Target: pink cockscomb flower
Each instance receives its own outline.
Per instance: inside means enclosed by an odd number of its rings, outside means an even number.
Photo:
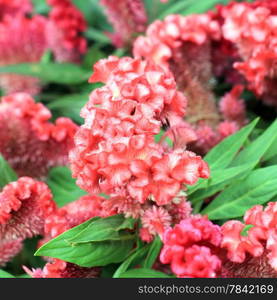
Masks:
[[[257,1],[253,3],[233,3],[222,9],[222,14],[224,18],[224,23],[222,28],[225,39],[231,41],[236,47],[242,60],[235,63],[234,67],[241,72],[246,79],[250,88],[267,103],[276,106],[276,70],[277,54],[276,50],[277,40],[277,29],[276,31],[277,18],[276,3],[274,6],[274,1]]]
[[[4,19],[0,23],[0,66],[3,66],[13,64],[38,62],[47,48],[47,42],[45,34],[45,28],[47,21],[45,17],[41,16],[33,16],[32,18],[28,18],[22,15],[19,15],[15,18],[7,14]],[[13,74],[0,74],[0,86],[7,94],[15,92],[27,92],[31,94],[36,94],[40,91],[41,85],[40,81],[36,78],[28,76]]]
[[[179,277],[217,277],[221,271],[221,260],[217,254],[218,248],[221,242],[221,236],[220,227],[211,223],[206,217],[198,216],[193,216],[183,221],[171,228],[168,228],[163,235],[163,241],[164,245],[160,254],[160,259],[163,264],[170,264],[172,272]]]
[[[55,58],[58,62],[79,62],[81,55],[85,53],[86,49],[86,39],[80,35],[86,30],[86,21],[82,13],[73,5],[71,1],[54,1],[48,0],[48,4],[52,6],[49,16],[49,20],[47,24],[46,31],[47,40],[50,47],[54,54]]]
[[[42,269],[39,268],[30,270],[30,269],[24,266],[23,267],[23,268],[27,274],[28,274],[33,278],[96,278],[100,276],[101,269],[96,267],[87,268],[78,266],[78,265],[70,263],[57,259],[53,259],[52,261],[47,263]]]
[[[117,47],[121,47],[127,44],[127,45],[131,43],[135,36],[135,34],[142,32],[146,29],[147,17],[143,1],[141,0],[121,0],[117,1],[109,0],[101,0],[100,2],[103,6],[107,15],[108,19],[112,25],[114,29],[114,33],[108,33],[112,41]]]
[[[2,20],[5,15],[17,16],[18,15],[25,15],[26,13],[30,13],[32,9],[32,4],[31,0],[0,0],[0,21]]]
[[[171,73],[151,63],[137,59],[110,57],[100,61],[95,65],[93,77],[89,78],[91,82],[100,81],[106,83],[103,87],[95,90],[91,93],[89,101],[81,111],[81,116],[86,120],[75,135],[75,147],[70,153],[71,168],[79,186],[92,194],[101,191],[111,196],[106,202],[106,207],[119,213],[134,217],[141,216],[140,209],[144,210],[149,202],[161,206],[171,203],[188,184],[193,184],[201,177],[206,179],[209,175],[208,165],[198,156],[193,153],[180,148],[172,149],[166,149],[160,144],[155,143],[154,135],[159,133],[162,123],[169,127],[182,124],[186,106],[186,98],[176,90],[176,84]]]
[[[229,117],[238,113],[238,109],[240,109],[240,117],[238,129],[245,123],[245,120],[240,120],[245,116],[243,104],[237,98],[240,93],[242,88],[233,90],[225,97],[233,99],[233,105],[225,105],[225,109],[226,115],[222,114],[216,104],[215,94],[212,91],[214,76],[221,71],[217,70],[214,75],[215,68],[214,63],[221,67],[223,63],[217,62],[225,60],[229,55],[227,52],[224,58],[218,58],[218,48],[221,44],[225,45],[227,42],[222,40],[221,28],[221,22],[212,14],[190,15],[189,16],[173,15],[167,17],[162,21],[156,21],[148,27],[145,37],[138,37],[134,44],[133,52],[136,57],[142,57],[155,62],[167,69],[171,70],[177,83],[178,90],[186,96],[188,104],[185,119],[187,123],[187,129],[190,125],[195,132],[194,138],[191,134],[181,132],[175,137],[176,141],[181,140],[187,140],[189,143],[189,148],[200,154],[204,154],[219,142],[227,136],[221,134],[219,130],[219,124],[223,121],[230,121]],[[177,124],[177,129],[182,127]]]
[[[18,93],[12,95],[3,97],[0,103],[0,151],[4,157],[12,166],[19,176],[32,176],[40,178],[45,176],[50,167],[61,165],[66,165],[68,161],[68,151],[73,145],[73,137],[78,127],[70,119],[64,118],[58,118],[54,123],[50,123],[51,113],[43,104],[35,102],[28,94],[22,93]]]
[[[277,277],[277,202],[269,202],[264,210],[261,205],[257,205],[250,209],[245,213],[244,220],[245,224],[239,221],[227,221],[222,227],[222,235],[223,235],[221,247],[227,250],[227,256],[229,260],[224,266],[227,276],[234,277],[256,277],[260,278],[265,277]],[[246,234],[242,234],[243,230],[247,224],[249,227]]]
[[[21,250],[21,245],[24,239],[43,234],[44,230],[45,219],[55,211],[56,207],[49,189],[45,184],[28,177],[22,177],[16,181],[5,186],[0,194],[0,265],[4,264],[8,261]]]

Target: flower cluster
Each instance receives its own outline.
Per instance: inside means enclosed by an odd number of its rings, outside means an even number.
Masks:
[[[228,221],[221,226],[215,225],[204,216],[193,215],[182,221],[172,228],[168,228],[163,234],[163,246],[160,256],[161,263],[170,265],[171,271],[179,277],[230,277],[242,278],[246,277],[259,278],[276,278],[277,274],[277,228],[276,224],[277,208],[277,202],[269,202],[264,210],[261,205],[257,205],[246,211],[244,218],[245,223],[235,220]]]
[[[158,133],[163,123],[169,126],[177,126],[183,123],[182,117],[185,113],[186,99],[181,93],[176,90],[176,84],[171,73],[158,66],[139,59],[110,57],[99,61],[94,68],[94,73],[90,79],[91,82],[99,81],[106,82],[104,86],[93,91],[90,96],[90,100],[82,110],[80,115],[86,120],[75,135],[75,147],[70,153],[71,168],[73,173],[73,177],[77,177],[77,184],[91,194],[102,192],[110,195],[110,199],[105,201],[105,208],[118,213],[123,213],[127,216],[142,217],[142,222],[148,230],[144,235],[157,233],[161,234],[164,228],[170,225],[171,219],[167,205],[172,206],[174,202],[179,205],[181,214],[185,199],[181,194],[187,184],[193,184],[201,177],[206,179],[209,175],[208,165],[198,156],[181,148],[169,149],[161,144],[155,143],[154,135]]]
[[[130,43],[134,38],[136,33],[144,32],[146,27],[147,20],[147,16],[145,10],[144,5],[142,0],[121,0],[117,1],[109,0],[101,0],[100,2],[105,9],[107,16],[109,20],[113,26],[115,33],[108,33],[116,47],[121,47]]]
[[[80,54],[85,53],[86,49],[86,40],[79,34],[86,30],[86,22],[81,12],[72,4],[70,0],[64,1],[58,1],[48,0],[49,5],[53,7],[49,15],[49,21],[47,25],[47,32],[49,47],[53,50],[56,60],[60,62],[65,62],[69,61],[74,62],[78,62],[80,58]]]
[[[243,89],[235,86],[233,90],[225,95],[222,100],[220,106],[223,107],[224,113],[220,114],[220,110],[216,105],[216,101],[215,96],[212,91],[212,79],[217,65],[223,65],[220,63],[215,63],[216,52],[219,44],[221,43],[222,37],[220,22],[208,14],[201,15],[193,15],[186,17],[178,15],[172,15],[167,17],[162,21],[158,20],[149,26],[144,37],[138,37],[134,44],[133,52],[136,57],[142,57],[155,62],[167,69],[171,70],[177,83],[179,90],[185,94],[188,100],[188,107],[186,116],[186,120],[192,127],[195,131],[198,140],[191,145],[191,149],[199,153],[205,153],[224,138],[239,129],[245,122],[245,109],[243,103],[238,99]]]
[[[19,176],[31,176],[37,178],[43,178],[51,167],[61,165],[66,165],[68,162],[68,152],[73,145],[73,137],[78,127],[70,119],[61,117],[56,120],[55,123],[50,123],[51,113],[45,106],[40,103],[36,103],[28,94],[22,93],[18,93],[3,97],[0,103],[0,151],[3,156],[10,164]]]
[[[277,54],[276,50],[277,44],[277,32],[276,28],[277,18],[276,2],[267,0],[265,1],[257,1],[253,3],[232,3],[226,7],[220,7],[220,13],[224,19],[222,30],[224,38],[234,44],[242,61],[235,62],[234,67],[241,72],[246,79],[250,87],[258,96],[262,96],[267,103],[272,105],[276,105],[276,96],[277,94],[275,86],[276,78],[276,70]]]
[[[227,250],[227,254],[229,261],[225,265],[227,276],[232,277],[276,277],[277,273],[277,202],[269,202],[264,210],[261,205],[257,205],[246,211],[244,218],[245,224],[239,221],[227,221],[222,227],[222,233],[223,237],[221,246]],[[241,235],[246,226],[248,226],[247,234]]]
[[[221,261],[217,254],[217,249],[220,245],[222,237],[219,225],[215,225],[205,217],[195,215],[183,220],[172,228],[166,230],[163,236],[163,241],[164,245],[160,254],[160,261],[165,264],[170,264],[172,271],[179,277],[217,277],[221,271]]]
[[[56,207],[49,189],[45,184],[28,177],[21,177],[18,181],[10,183],[4,187],[0,194],[0,265],[3,265],[7,262],[21,250],[23,241],[28,238],[41,234],[43,234],[44,230],[45,219],[55,211]]]
[[[30,1],[1,1],[0,3],[0,9],[1,13],[0,20],[0,66],[4,66],[12,64],[39,62],[45,52],[49,49],[53,52],[56,60],[62,62],[77,62],[86,49],[86,40],[79,35],[86,29],[85,21],[82,15],[70,1],[60,1],[57,3],[53,3],[53,8],[50,12],[49,17],[36,14],[29,18],[25,14],[31,12],[31,6]],[[33,77],[14,74],[0,74],[0,86],[7,94],[17,92],[27,92],[33,95],[38,94],[41,88],[41,83],[38,79]],[[16,17],[13,16],[16,12]]]

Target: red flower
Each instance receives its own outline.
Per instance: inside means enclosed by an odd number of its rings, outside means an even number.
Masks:
[[[31,12],[32,8],[32,5],[31,0],[0,0],[0,21],[6,15],[12,15],[10,16],[19,15],[24,15],[27,13]]]
[[[55,56],[55,59],[60,62],[79,62],[80,58],[80,55],[85,53],[86,49],[86,40],[80,34],[86,30],[86,21],[84,17],[80,11],[68,0],[58,1],[54,1],[48,0],[49,5],[51,5],[52,9],[49,15],[49,21],[47,24],[46,33],[49,46],[53,51]]]
[[[108,33],[116,47],[121,47],[130,43],[134,37],[136,33],[144,32],[146,26],[147,20],[147,16],[145,10],[144,5],[142,0],[120,0],[116,2],[112,0],[102,0],[99,2],[103,5],[109,21],[113,26],[115,32],[111,34]]]
[[[47,48],[47,42],[45,34],[45,28],[47,21],[45,17],[41,16],[33,16],[32,18],[28,18],[23,15],[18,15],[14,17],[10,15],[6,15],[0,23],[0,66],[6,66],[4,65],[32,62],[38,62]],[[41,85],[38,79],[33,77],[14,74],[2,74],[0,77],[0,84],[7,94],[9,93],[25,91],[31,94],[37,94],[40,90]]]
[[[46,175],[49,168],[54,166],[67,164],[67,158],[68,152],[73,144],[73,137],[76,131],[77,127],[70,119],[64,118],[58,118],[54,124],[49,122],[51,115],[50,111],[40,103],[36,103],[28,94],[20,93],[3,97],[0,105],[0,151],[4,157],[11,165],[20,176],[25,175],[37,177],[42,177]]]
[[[227,263],[226,268],[232,276],[267,277],[276,277],[277,271],[277,248],[276,244],[277,238],[277,204],[271,201],[263,211],[263,206],[257,205],[250,209],[245,213],[244,220],[246,225],[252,225],[244,236],[241,233],[245,226],[244,224],[238,221],[227,221],[222,227],[222,231],[223,237],[221,247],[227,249],[227,253],[229,260],[234,263]],[[263,266],[258,264],[263,261]]]
[[[0,263],[3,264],[20,251],[21,247],[21,242],[25,239],[44,233],[44,227],[45,219],[55,211],[56,207],[49,189],[44,183],[36,181],[28,177],[23,177],[16,181],[5,186],[0,194]]]
[[[221,261],[215,251],[220,244],[221,238],[220,227],[211,223],[206,217],[192,216],[191,217],[181,222],[173,227],[166,230],[163,236],[163,241],[164,245],[160,254],[160,261],[165,264],[170,264],[172,272],[176,274],[179,277],[217,277],[221,270]]]
[[[57,259],[53,259],[52,261],[46,264],[43,268],[44,269],[33,269],[31,270],[24,266],[23,268],[27,274],[34,278],[94,278],[99,277],[101,269],[99,268],[94,267],[90,268],[80,267],[74,264],[70,263]]]

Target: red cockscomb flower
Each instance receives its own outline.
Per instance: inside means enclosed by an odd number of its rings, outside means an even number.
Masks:
[[[13,182],[5,186],[0,194],[0,265],[4,264],[8,261],[21,250],[21,245],[24,239],[43,234],[44,230],[45,219],[55,211],[56,207],[49,189],[44,183],[36,181],[28,177],[23,177],[14,182]]]
[[[227,221],[222,227],[222,235],[223,235],[221,247],[227,250],[227,255],[230,262],[226,263],[225,267],[227,276],[234,277],[276,277],[277,275],[277,203],[269,202],[264,210],[261,205],[257,205],[247,211],[244,217],[244,224],[239,221]],[[241,234],[245,227],[245,223],[250,227],[245,235]]]
[[[50,123],[51,113],[44,105],[35,102],[28,94],[23,93],[19,93],[4,97],[0,103],[0,151],[4,157],[12,166],[19,176],[31,176],[40,178],[46,175],[49,168],[58,165],[66,165],[68,160],[67,156],[69,150],[73,145],[73,137],[78,127],[70,119],[64,118],[58,118],[55,123]]]
[[[164,245],[160,254],[160,261],[165,264],[170,264],[172,272],[176,274],[179,277],[217,277],[221,270],[221,261],[215,250],[217,249],[221,242],[221,236],[220,227],[211,223],[207,218],[199,216],[191,216],[191,217],[181,222],[173,227],[166,230],[163,236],[163,241]]]

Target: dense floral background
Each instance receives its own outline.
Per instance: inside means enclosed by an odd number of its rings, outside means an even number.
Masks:
[[[0,0],[0,277],[40,278],[151,277],[225,277],[277,277],[277,123],[276,119],[277,97],[277,0],[238,1],[208,0]]]

